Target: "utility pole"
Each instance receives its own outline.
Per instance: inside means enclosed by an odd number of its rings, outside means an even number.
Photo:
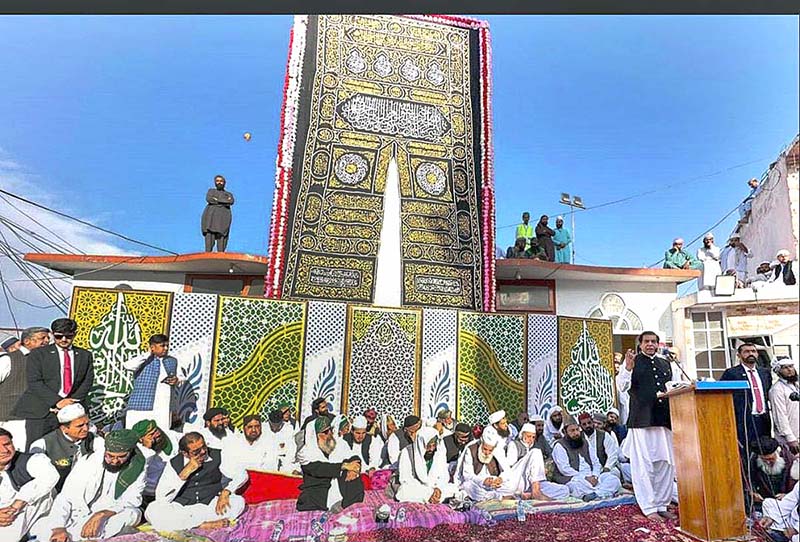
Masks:
[[[567,193],[562,193],[559,202],[570,207],[571,223],[571,264],[575,264],[575,242],[576,238],[575,227],[575,209],[585,209],[585,207],[581,197],[576,195],[571,196]]]

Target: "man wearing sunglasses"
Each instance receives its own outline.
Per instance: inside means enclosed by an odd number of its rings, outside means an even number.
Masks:
[[[18,401],[13,413],[16,418],[26,420],[27,443],[32,443],[59,426],[56,413],[64,407],[77,402],[87,407],[87,395],[93,383],[93,358],[91,352],[73,345],[78,326],[74,319],[60,318],[51,323],[54,344],[36,349],[27,356],[27,388]]]

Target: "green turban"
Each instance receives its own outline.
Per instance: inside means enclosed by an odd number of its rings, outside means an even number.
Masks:
[[[153,420],[141,420],[132,426],[132,431],[136,434],[138,439],[144,437],[148,433],[157,428],[157,423]]]
[[[326,416],[319,416],[315,421],[314,427],[317,434],[321,433],[331,428],[331,420]]]
[[[135,448],[139,438],[135,431],[128,429],[122,429],[118,430],[112,431],[104,437],[106,451],[113,453],[131,452]]]

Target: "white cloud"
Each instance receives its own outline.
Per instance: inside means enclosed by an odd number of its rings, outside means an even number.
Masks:
[[[66,252],[77,252],[70,245],[79,248],[83,253],[104,255],[117,254],[126,255],[134,253],[124,249],[114,237],[68,219],[24,203],[0,193],[0,216],[43,237]],[[0,187],[9,192],[95,224],[98,218],[82,216],[79,209],[64,207],[64,202],[70,200],[60,197],[58,183],[51,179],[45,179],[29,170],[17,161],[0,147]],[[0,266],[5,284],[17,299],[11,298],[11,306],[17,322],[21,327],[36,325],[47,325],[53,319],[63,315],[36,286],[5,254],[0,254]],[[0,223],[0,230],[9,244],[18,252],[33,252],[4,224]],[[10,327],[14,324],[4,298],[0,292],[0,327]],[[50,281],[65,298],[70,296],[70,282],[63,280]],[[57,252],[53,248],[20,233],[43,252]],[[56,272],[41,268],[49,276],[64,276]]]

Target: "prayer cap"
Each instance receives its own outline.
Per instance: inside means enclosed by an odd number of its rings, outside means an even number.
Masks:
[[[583,412],[579,414],[578,419],[579,422],[584,420],[587,419],[592,419],[592,416],[586,412]]]
[[[83,406],[79,403],[72,403],[59,410],[57,414],[57,419],[59,423],[65,424],[86,415],[86,412]]]
[[[774,372],[778,372],[782,367],[787,366],[794,366],[796,365],[793,359],[787,357],[783,357],[785,358],[776,359],[771,362],[771,367]]]
[[[316,419],[314,425],[315,432],[318,434],[323,432],[331,428],[331,420],[326,416],[321,416]]]
[[[557,222],[559,220],[563,221],[564,219],[562,215],[560,215],[556,217]]]
[[[484,430],[481,436],[481,441],[486,445],[494,447],[498,445],[500,441],[500,437],[497,432],[492,426],[487,426]]]
[[[709,232],[705,234],[703,238],[704,240],[707,239],[713,239],[714,237],[713,233]]]
[[[467,424],[463,423],[458,423],[455,427],[455,432],[464,433],[470,433],[471,431],[470,427]]]
[[[346,417],[348,416],[341,415],[337,429],[340,430],[344,428],[350,423],[348,418]]]
[[[149,419],[138,421],[132,428],[132,430],[137,436],[137,438],[141,438],[151,431],[157,427],[156,421]]]
[[[104,439],[105,445],[105,450],[112,453],[116,453],[129,452],[135,448],[139,438],[133,430],[125,429],[112,431],[106,435]]]
[[[203,416],[204,421],[208,421],[212,420],[216,416],[221,414],[224,415],[229,415],[227,409],[220,407],[213,407],[206,410]]]
[[[776,254],[776,258],[782,255],[788,257],[790,256],[790,252],[786,249],[780,249]]]
[[[506,413],[504,410],[500,410],[493,413],[489,416],[489,422],[490,424],[494,424],[499,422],[504,418],[506,417]]]
[[[286,410],[291,410],[291,406],[290,404],[286,402],[283,402],[279,404],[278,409],[281,413]]]
[[[554,413],[557,412],[563,412],[563,410],[560,406],[556,405],[555,404],[548,412],[548,417]]]
[[[608,420],[607,419],[606,415],[598,412],[595,412],[592,417],[593,421],[601,422],[605,422]]]
[[[740,235],[738,233],[734,233],[729,236],[729,239],[740,239]]]
[[[369,420],[373,420],[374,421],[377,417],[378,413],[376,409],[374,408],[369,408],[364,412],[364,416]]]
[[[0,347],[5,350],[6,349],[10,347],[19,341],[18,337],[11,336],[1,343],[0,342]]]
[[[607,414],[611,414],[612,413],[618,416],[619,418],[620,414],[619,410],[613,407],[608,409]]]
[[[444,420],[452,416],[452,412],[448,409],[441,409],[437,414],[437,420]]]
[[[541,415],[537,414],[534,414],[530,416],[529,421],[532,422],[542,422],[545,420],[544,419]]]
[[[366,429],[368,422],[366,417],[362,415],[358,415],[353,419],[352,424],[352,429]]]
[[[270,411],[268,416],[269,418],[269,422],[273,423],[274,424],[280,423],[282,420],[282,416],[280,411],[278,410],[272,410],[274,411]]]
[[[419,417],[413,415],[409,415],[404,419],[403,426],[404,429],[410,428],[418,424],[420,424],[421,421]]]
[[[569,415],[567,415],[564,420],[562,426],[563,429],[566,429],[568,426],[573,425],[579,425],[578,421],[576,419]]]
[[[524,423],[526,424],[523,424],[520,430],[520,434],[525,433],[531,433],[536,434],[536,428],[533,424],[529,423]]]
[[[683,244],[684,242],[683,238],[678,237],[673,240],[673,244],[679,244],[677,243]]]

